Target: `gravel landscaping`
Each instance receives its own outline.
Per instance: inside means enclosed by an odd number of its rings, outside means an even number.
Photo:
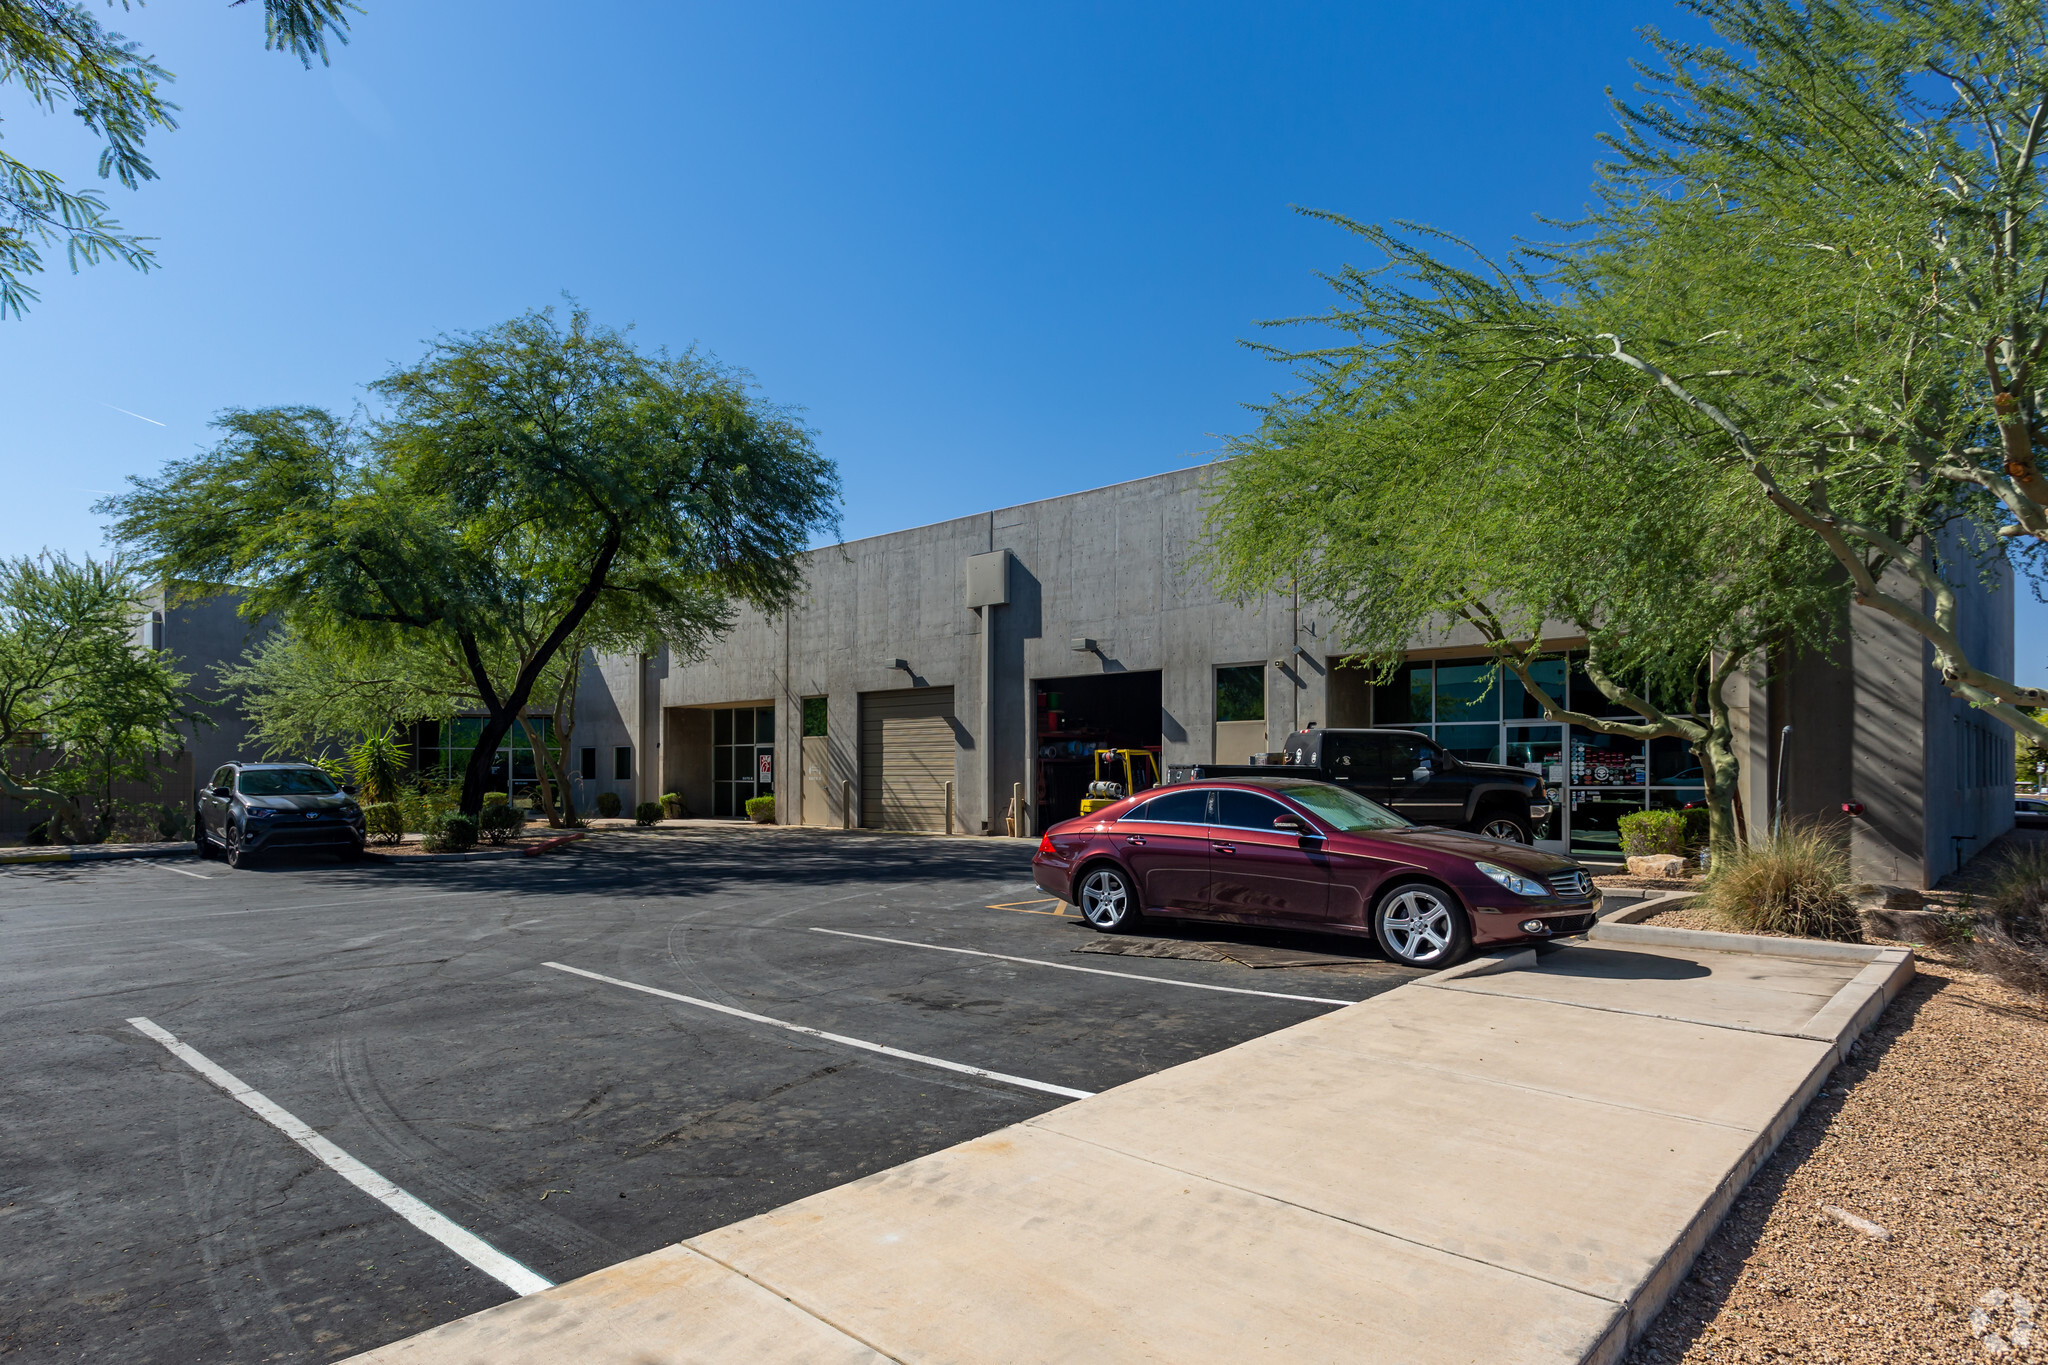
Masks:
[[[1628,1358],[1631,1365],[1676,1362],[1871,1362],[2048,1361],[2048,1290],[2048,1002],[2023,996],[1972,970],[1947,950],[1914,945],[1921,970],[1746,1190],[1668,1305]],[[1647,921],[1672,927],[1715,928],[1701,912],[1678,909]]]

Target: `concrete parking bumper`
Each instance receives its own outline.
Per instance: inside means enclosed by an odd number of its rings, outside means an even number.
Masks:
[[[376,1365],[791,1361],[1359,1361],[1611,1362],[1646,1327],[1729,1205],[1860,1033],[1912,975],[1910,953],[1842,945],[1836,955],[1787,956],[1769,940],[1657,930],[1655,941],[1585,943],[1488,957],[892,1169],[369,1353]]]

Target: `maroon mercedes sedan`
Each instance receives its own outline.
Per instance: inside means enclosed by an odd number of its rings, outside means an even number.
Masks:
[[[1595,919],[1596,892],[1586,871],[1569,859],[1475,834],[1418,825],[1348,790],[1323,782],[1279,776],[1194,782],[1156,788],[1055,827],[1043,837],[1033,861],[1036,886],[1076,906],[1098,931],[1126,932],[1146,914],[1374,936],[1389,957],[1406,965],[1436,968],[1454,965],[1473,949],[1584,931]]]

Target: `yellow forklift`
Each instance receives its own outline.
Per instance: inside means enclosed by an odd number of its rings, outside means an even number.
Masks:
[[[1158,785],[1158,770],[1156,756],[1144,749],[1099,749],[1094,752],[1094,776],[1080,805],[1080,815],[1085,816],[1125,798]]]

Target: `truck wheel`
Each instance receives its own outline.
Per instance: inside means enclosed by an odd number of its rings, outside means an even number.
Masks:
[[[1532,834],[1526,822],[1514,816],[1503,814],[1483,816],[1474,826],[1474,831],[1485,837],[1527,845],[1532,843]]]

